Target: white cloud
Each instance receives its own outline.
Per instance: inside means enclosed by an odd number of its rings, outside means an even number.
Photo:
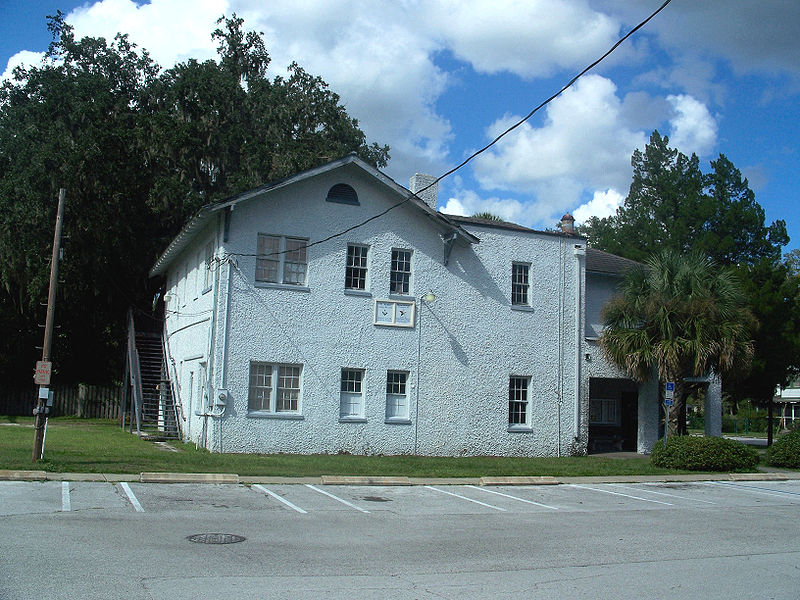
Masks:
[[[0,82],[12,79],[14,69],[18,66],[38,66],[44,58],[44,53],[23,50],[10,57],[5,70],[0,78]]]
[[[66,19],[74,28],[76,37],[90,36],[104,37],[110,41],[119,32],[128,33],[130,40],[148,51],[153,59],[163,67],[168,68],[191,57],[201,61],[216,56],[216,45],[211,39],[210,34],[216,27],[215,22],[222,14],[231,12],[230,3],[225,0],[151,0],[146,4],[140,5],[132,0],[103,0],[79,7],[67,15]]]
[[[717,137],[717,124],[705,105],[691,96],[685,95],[668,95],[667,99],[674,109],[674,113],[670,119],[670,145],[687,154],[694,152],[701,156],[708,154],[714,147]]]
[[[599,75],[588,75],[548,106],[545,123],[538,129],[526,123],[505,138],[502,142],[476,160],[474,170],[482,186],[488,189],[510,189],[537,193],[533,209],[537,214],[552,215],[576,205],[583,189],[626,189],[630,179],[630,158],[634,149],[643,148],[646,142],[645,133],[626,124],[627,117],[613,82]],[[519,118],[511,115],[490,126],[489,136],[493,137]]]
[[[573,69],[587,64],[610,47],[616,40],[619,30],[619,21],[593,10],[582,0],[481,0],[466,2],[457,0],[430,3],[431,22],[437,27],[431,33],[439,32],[455,56],[470,63],[478,72],[491,73],[508,71],[527,78],[547,75],[560,68]]]
[[[613,215],[626,197],[613,189],[609,189],[604,191],[595,191],[591,200],[581,205],[573,211],[573,215],[578,223],[583,223],[593,216],[600,218],[608,217]]]
[[[507,221],[521,223],[525,222],[525,206],[517,200],[494,197],[483,199],[473,191],[468,190],[457,193],[460,197],[450,197],[441,212],[448,214],[464,216],[471,216],[477,213],[489,212]]]

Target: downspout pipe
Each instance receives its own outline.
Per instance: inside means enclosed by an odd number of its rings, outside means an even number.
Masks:
[[[575,306],[575,393],[574,416],[574,437],[577,442],[580,438],[580,427],[581,383],[582,329],[582,310],[583,292],[582,288],[583,276],[583,268],[581,259],[585,257],[586,251],[585,246],[579,244],[575,244],[573,250],[576,259],[575,268],[575,289],[576,293]]]

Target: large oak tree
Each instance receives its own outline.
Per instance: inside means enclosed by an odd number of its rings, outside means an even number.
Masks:
[[[218,59],[201,62],[190,60],[163,71],[123,34],[110,41],[88,37],[77,39],[61,13],[48,19],[53,38],[45,64],[16,70],[13,79],[0,86],[0,375],[4,381],[30,382],[45,311],[39,304],[47,299],[48,267],[58,188],[67,189],[60,293],[57,306],[58,330],[54,350],[60,381],[104,382],[121,376],[126,307],[134,306],[140,314],[149,313],[154,291],[147,274],[156,257],[191,214],[203,205],[352,152],[379,168],[387,164],[388,147],[371,143],[325,82],[293,63],[287,77],[268,77],[269,57],[260,34],[244,31],[242,18],[222,18],[212,36],[218,43]]]

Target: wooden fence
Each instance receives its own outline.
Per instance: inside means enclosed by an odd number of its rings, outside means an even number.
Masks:
[[[119,386],[107,385],[66,384],[50,386],[54,396],[54,404],[48,416],[75,416],[85,418],[119,419],[122,409],[123,388]],[[0,414],[12,416],[31,416],[37,401],[38,387],[31,385],[18,387],[0,387]]]

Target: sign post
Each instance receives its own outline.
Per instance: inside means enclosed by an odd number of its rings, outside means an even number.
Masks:
[[[670,407],[674,405],[674,398],[675,382],[665,382],[665,391],[664,395],[665,399],[664,403],[665,405],[665,420],[664,439],[666,444],[668,437]]]

